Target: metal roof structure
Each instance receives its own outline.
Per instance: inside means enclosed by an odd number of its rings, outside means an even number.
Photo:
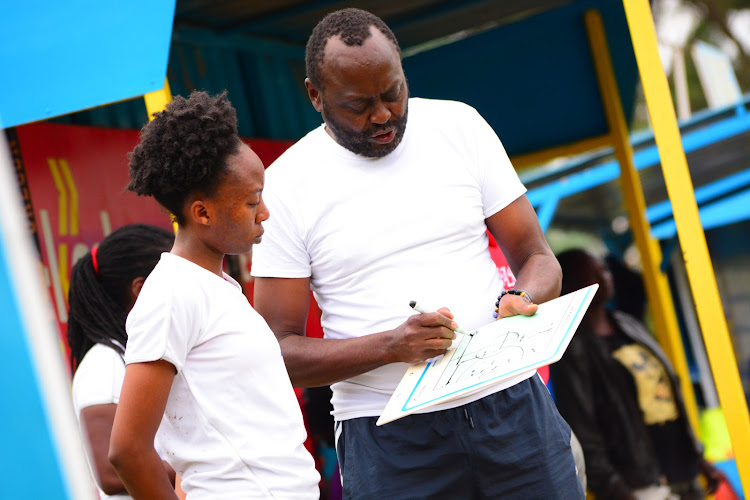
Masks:
[[[272,2],[245,2],[234,0],[178,0],[175,13],[175,32],[185,28],[200,28],[221,32],[223,36],[245,36],[303,47],[316,23],[328,13],[334,10],[350,7],[363,8],[384,19],[394,32],[405,50],[466,30],[473,31],[531,16],[571,2],[571,0],[529,0],[522,2],[503,0],[466,0],[461,2],[441,0],[417,0],[406,2],[398,0],[369,1],[301,0],[279,0]]]
[[[681,125],[683,147],[686,153],[695,190],[696,200],[700,206],[711,204],[710,218],[702,221],[705,229],[750,218],[750,204],[744,205],[740,203],[744,198],[739,191],[747,188],[750,163],[750,94],[739,105],[717,110],[706,110],[697,114]],[[595,152],[583,154],[553,168],[547,168],[540,172],[532,171],[522,172],[520,176],[529,190],[529,198],[538,212],[543,229],[553,225],[560,229],[583,231],[597,234],[605,239],[613,234],[611,227],[612,220],[625,212],[622,190],[619,184],[620,168],[610,148],[603,148]],[[645,131],[632,134],[631,142],[635,151],[634,162],[640,177],[647,206],[646,217],[651,225],[652,235],[660,240],[675,236],[675,227],[671,215],[672,210],[666,190],[663,173],[660,168],[660,158],[652,131]],[[732,209],[719,210],[731,202]],[[719,197],[732,197],[722,201]]]
[[[427,1],[319,1],[241,2],[237,1],[177,0],[168,71],[172,93],[184,95],[196,88],[217,92],[226,89],[238,110],[240,133],[246,137],[297,139],[322,122],[318,113],[310,106],[304,86],[304,46],[313,27],[327,12],[344,7],[361,7],[381,16],[398,37],[404,56],[404,66],[412,95],[464,101],[476,107],[499,134],[510,156],[517,157],[582,141],[600,142],[608,129],[582,14],[593,7],[601,11],[624,110],[631,115],[638,75],[622,3],[616,0],[533,0],[522,2],[511,0]],[[140,101],[133,101],[95,109],[60,119],[66,122],[137,129],[147,120]],[[545,158],[533,156],[528,164]]]

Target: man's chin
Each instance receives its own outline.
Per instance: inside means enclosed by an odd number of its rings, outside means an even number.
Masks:
[[[358,155],[370,158],[378,158],[386,156],[395,150],[400,143],[403,137],[403,133],[395,135],[391,141],[386,143],[382,143],[370,140],[364,141],[343,141],[338,143],[350,151]]]
[[[381,147],[373,147],[358,151],[352,151],[356,153],[356,154],[370,158],[378,158],[386,156],[392,152],[396,147],[388,144],[389,147],[379,146]]]
[[[406,120],[404,119],[395,125],[393,132],[393,137],[390,141],[386,142],[379,141],[369,135],[349,131],[336,122],[329,119],[324,115],[326,122],[326,131],[339,145],[352,152],[363,157],[374,158],[378,158],[386,156],[395,150],[403,139],[406,127]]]

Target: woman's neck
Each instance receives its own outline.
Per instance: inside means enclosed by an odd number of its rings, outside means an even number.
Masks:
[[[190,261],[219,276],[223,276],[223,266],[224,254],[213,249],[208,246],[201,240],[193,236],[190,232],[183,229],[178,229],[174,245],[170,253],[178,256]]]

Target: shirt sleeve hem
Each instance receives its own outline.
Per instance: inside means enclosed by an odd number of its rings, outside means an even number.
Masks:
[[[125,360],[127,365],[138,363],[145,363],[157,361],[162,360],[166,361],[173,365],[178,373],[182,370],[182,365],[171,356],[165,354],[158,357],[148,356],[137,356],[129,357]]]
[[[485,219],[489,218],[493,215],[500,211],[518,199],[527,192],[526,188],[521,185],[519,189],[510,196],[505,198],[499,202],[491,206],[485,210]]]
[[[305,271],[282,269],[263,269],[257,270],[253,268],[251,270],[251,275],[254,277],[268,277],[291,278],[310,278],[311,275],[309,271]]]
[[[112,404],[116,405],[119,401],[119,397],[116,402],[113,398],[103,398],[99,399],[92,399],[80,404],[78,410],[79,414],[83,409],[93,406],[106,405]]]

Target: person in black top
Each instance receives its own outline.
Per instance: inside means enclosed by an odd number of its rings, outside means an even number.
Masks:
[[[721,477],[720,472],[702,457],[702,449],[690,427],[675,372],[665,354],[640,321],[626,313],[608,310],[607,305],[614,293],[612,276],[605,261],[582,249],[565,251],[557,256],[563,271],[562,295],[597,282],[599,288],[580,326],[562,359],[551,367],[551,380],[559,410],[580,440],[586,461],[588,488],[600,499],[704,499],[705,492],[698,479],[701,474],[705,476],[709,494],[717,488]]]

